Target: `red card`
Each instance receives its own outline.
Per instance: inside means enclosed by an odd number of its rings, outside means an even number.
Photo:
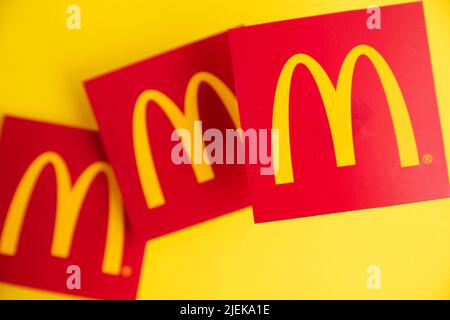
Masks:
[[[125,214],[118,186],[111,167],[106,163],[98,134],[95,132],[6,117],[0,144],[0,280],[33,287],[96,298],[119,299],[133,299],[136,295],[144,246],[145,242],[132,235],[125,219]]]
[[[370,30],[365,23],[369,17],[365,9],[236,29],[229,33],[242,123],[242,128],[279,129],[279,142],[272,145],[279,150],[279,157],[274,159],[275,175],[260,175],[260,165],[250,165],[248,173],[250,189],[256,222],[270,221],[406,203],[440,198],[449,196],[449,183],[431,67],[422,3],[381,7],[381,29]]]
[[[188,164],[176,165],[171,158],[172,151],[177,142],[170,140],[174,129],[191,129],[195,121],[202,121],[203,132],[210,128],[235,128],[239,121],[227,35],[221,34],[202,41],[191,44],[86,82],[85,86],[99,125],[101,135],[106,151],[117,176],[132,225],[147,238],[159,236],[239,209],[248,205],[247,184],[244,165],[204,164],[192,166]]]

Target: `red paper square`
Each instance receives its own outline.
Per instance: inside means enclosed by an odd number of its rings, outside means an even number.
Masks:
[[[230,39],[238,99],[243,129],[280,129],[280,156],[278,177],[260,175],[260,165],[248,165],[249,184],[256,222],[262,222],[407,203],[449,197],[449,183],[431,67],[422,3],[381,7],[381,30],[370,30],[365,24],[369,16],[365,9],[235,29],[230,32]],[[288,147],[291,151],[292,175],[289,170]],[[336,89],[340,73],[341,86]],[[355,151],[352,164],[352,145]],[[387,88],[384,92],[381,78]],[[339,150],[335,151],[334,138]],[[407,106],[402,105],[401,96]],[[276,94],[279,77],[281,80]]]
[[[132,299],[136,296],[145,241],[137,239],[131,232],[126,220],[118,186],[110,167],[106,162],[98,134],[95,132],[8,117],[5,120],[0,145],[0,280],[43,289],[89,297],[111,299]],[[67,281],[74,271],[66,272],[71,264],[80,267],[80,289],[69,289]],[[117,205],[109,207],[110,195]],[[107,230],[110,230],[111,239],[107,242]],[[79,210],[73,207],[76,203],[80,205]],[[59,211],[57,204],[60,200],[61,204]],[[73,238],[69,236],[73,229]],[[72,225],[70,217],[74,217]]]
[[[248,205],[247,184],[244,165],[227,165],[215,164],[211,165],[210,176],[205,179],[197,179],[190,164],[177,165],[172,162],[171,151],[177,143],[170,140],[175,127],[163,110],[170,109],[174,112],[185,117],[187,105],[190,110],[195,109],[195,100],[198,104],[199,119],[203,122],[203,132],[209,128],[234,128],[235,124],[216,91],[206,78],[215,78],[233,97],[235,104],[234,81],[227,38],[227,34],[221,34],[160,55],[107,74],[86,82],[85,86],[99,125],[101,135],[106,151],[116,173],[132,225],[139,233],[148,238],[159,236],[236,210]],[[135,143],[135,125],[148,126],[139,132],[147,132],[148,141]],[[138,152],[146,152],[147,147],[151,152],[154,166],[148,161],[140,162],[143,167],[138,168]],[[156,103],[148,97],[155,91],[159,97],[164,97],[166,102]],[[154,183],[142,170],[149,170],[153,172],[159,184]],[[188,102],[185,100],[188,91],[195,97]],[[141,98],[145,101],[140,108],[135,107]],[[237,105],[234,105],[235,116],[238,117]],[[177,123],[177,128],[184,128],[183,124]],[[198,79],[199,85],[195,91],[195,83]],[[186,123],[191,124],[194,122],[189,118]],[[187,90],[190,85],[194,90]]]

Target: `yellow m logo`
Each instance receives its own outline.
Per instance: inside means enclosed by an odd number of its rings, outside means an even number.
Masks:
[[[419,165],[419,160],[416,142],[408,111],[401,90],[393,73],[385,59],[373,48],[367,45],[358,45],[348,53],[341,67],[336,87],[332,83],[325,71],[315,59],[305,54],[296,54],[287,61],[280,74],[275,93],[272,123],[272,127],[278,129],[280,138],[279,155],[274,153],[274,166],[279,169],[275,174],[275,184],[285,184],[294,182],[290,144],[289,115],[289,108],[291,79],[296,66],[301,65],[307,67],[316,82],[322,98],[330,128],[336,159],[336,163],[338,167],[355,165],[355,158],[352,125],[351,104],[351,93],[353,74],[357,60],[363,55],[370,59],[378,74],[386,96],[395,132],[401,165],[403,167],[415,166]]]
[[[112,170],[109,164],[100,161],[92,164],[83,172],[73,185],[67,165],[60,155],[54,152],[45,152],[35,159],[24,174],[16,190],[9,207],[0,240],[0,253],[6,255],[15,255],[28,205],[32,193],[40,175],[47,165],[52,165],[55,171],[57,187],[56,217],[51,252],[52,256],[63,258],[67,258],[70,254],[73,237],[78,220],[80,210],[88,189],[96,176],[101,173],[106,176],[109,194],[109,211],[105,250],[101,272],[113,275],[119,275],[121,270],[124,244],[125,220],[120,192]]]
[[[146,115],[148,103],[153,102],[161,108],[177,131],[181,128],[186,129],[190,132],[191,136],[202,136],[201,129],[194,126],[194,122],[199,120],[198,99],[197,99],[199,87],[202,83],[207,84],[214,90],[223,103],[233,122],[236,128],[240,128],[240,123],[236,98],[234,94],[219,78],[208,72],[199,72],[194,74],[187,85],[184,102],[184,112],[165,94],[156,90],[147,90],[141,93],[136,102],[133,115],[133,141],[137,167],[143,191],[148,208],[154,208],[163,205],[165,200],[156,171],[148,137]],[[214,173],[210,164],[206,163],[196,164],[191,161],[195,176],[198,183],[202,183],[214,179]],[[183,144],[190,161],[194,152],[194,145],[189,145]],[[201,150],[202,153],[205,147],[202,141]]]

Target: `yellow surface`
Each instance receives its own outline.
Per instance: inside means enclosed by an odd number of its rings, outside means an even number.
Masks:
[[[450,298],[450,199],[429,202],[255,225],[249,208],[149,242],[146,251],[139,291],[139,298],[378,298]],[[20,116],[88,128],[97,128],[81,84],[82,80],[180,45],[241,24],[250,24],[366,7],[373,4],[384,5],[408,1],[300,0],[285,1],[261,0],[242,1],[208,0],[199,1],[105,0],[40,1],[0,0],[0,113]],[[450,43],[450,2],[446,0],[424,0],[432,61],[449,167],[450,163]],[[67,296],[0,283],[0,298],[63,298]],[[81,30],[66,29],[66,9],[72,3],[81,7]],[[368,290],[366,286],[367,275],[366,270],[369,265],[381,266],[381,290]]]

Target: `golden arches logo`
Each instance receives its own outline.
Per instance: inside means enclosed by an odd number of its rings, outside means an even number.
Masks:
[[[187,86],[184,101],[184,112],[165,94],[157,90],[146,90],[140,94],[135,105],[133,115],[133,142],[137,168],[147,206],[151,209],[165,204],[165,200],[157,174],[149,142],[146,117],[147,107],[150,102],[154,102],[160,107],[176,130],[183,128],[189,131],[192,136],[196,135],[201,136],[201,128],[194,126],[194,122],[199,120],[198,95],[198,91],[201,84],[207,84],[214,90],[223,103],[226,110],[230,116],[236,128],[240,128],[240,123],[236,98],[233,92],[216,76],[207,72],[198,72],[192,76]],[[206,163],[197,164],[191,161],[193,170],[198,183],[202,183],[214,179],[214,173],[210,164]],[[186,155],[191,159],[195,149],[194,145],[187,146],[185,143]],[[202,153],[205,147],[203,141],[200,149]]]
[[[401,166],[406,167],[419,165],[419,160],[415,137],[408,111],[401,89],[389,65],[380,53],[369,45],[358,45],[348,53],[341,67],[336,87],[332,83],[326,72],[315,59],[305,54],[297,54],[291,57],[285,64],[280,74],[275,93],[272,123],[272,127],[279,130],[279,154],[274,154],[274,166],[278,169],[275,174],[275,184],[284,184],[294,182],[290,144],[289,115],[289,102],[291,81],[295,68],[299,65],[304,65],[309,71],[313,77],[321,94],[330,128],[335,154],[337,167],[351,166],[356,164],[353,139],[351,105],[351,96],[352,80],[356,62],[361,56],[365,56],[370,60],[378,74],[386,96],[394,128]]]
[[[103,274],[119,275],[121,270],[124,245],[125,219],[120,192],[111,167],[105,162],[100,161],[92,164],[81,174],[73,185],[69,171],[65,162],[58,153],[50,151],[42,154],[33,161],[24,174],[15,192],[6,215],[4,226],[0,238],[0,253],[11,256],[16,254],[19,240],[29,201],[38,179],[44,169],[48,165],[52,165],[55,172],[57,187],[57,196],[55,224],[51,249],[51,255],[56,257],[65,258],[69,256],[76,226],[78,221],[80,210],[88,189],[97,175],[103,173],[107,180],[109,195],[109,209],[106,239],[102,269]]]

